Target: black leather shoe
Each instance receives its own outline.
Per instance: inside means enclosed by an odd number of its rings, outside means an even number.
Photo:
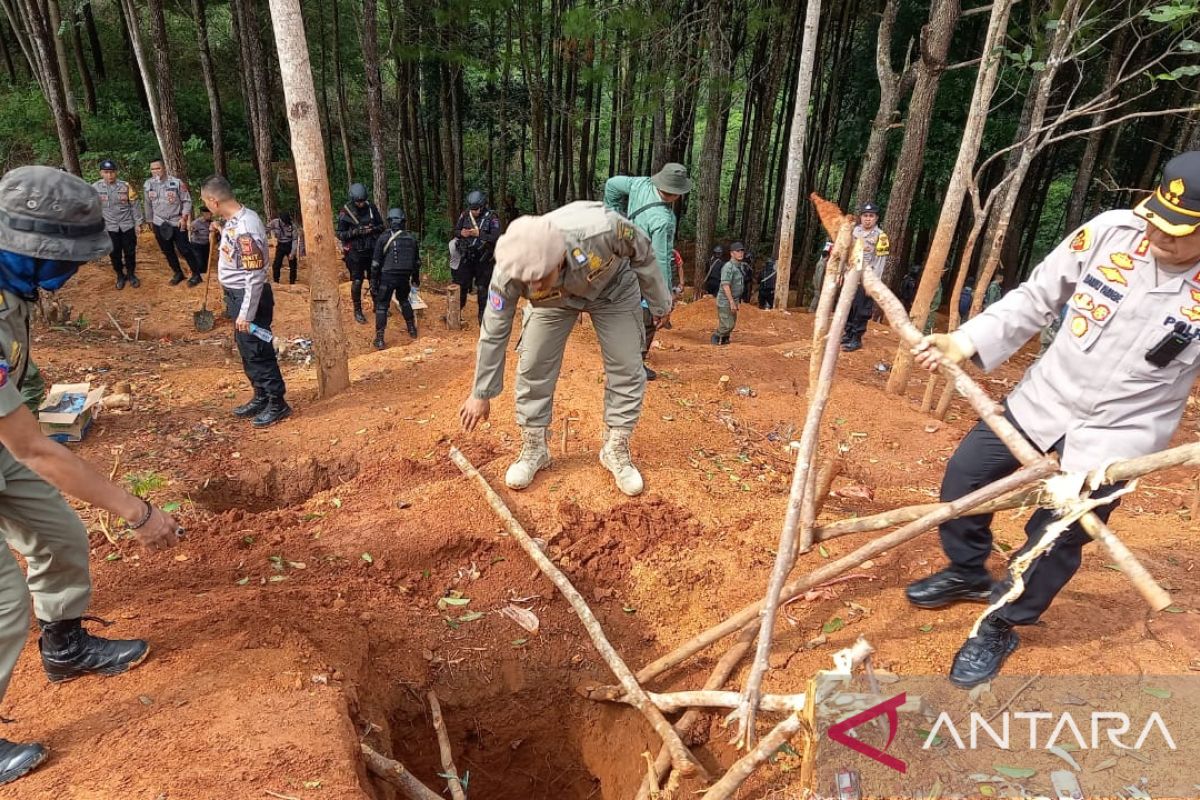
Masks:
[[[141,284],[139,279],[134,275],[131,274],[128,279],[130,285],[134,288],[139,288]]]
[[[33,770],[48,756],[48,752],[42,745],[35,743],[24,744],[11,742],[0,738],[0,786],[12,782]]]
[[[373,345],[376,350],[383,350],[386,346],[384,338],[384,334],[381,332],[377,332]]]
[[[116,290],[123,290],[126,284],[126,280],[124,276],[119,276],[116,280]]]
[[[949,674],[950,682],[961,688],[970,688],[993,679],[999,672],[1004,661],[1019,645],[1019,637],[1010,625],[989,616],[981,624],[976,636],[968,638],[956,655]]]
[[[113,675],[124,673],[138,665],[146,658],[149,652],[149,644],[143,640],[110,640],[94,636],[82,627],[80,618],[50,622],[39,621],[41,636],[39,640],[43,667],[49,680],[53,683],[64,682],[90,674]]]
[[[657,379],[658,375],[656,371],[652,369],[647,365],[644,364],[645,375],[647,381],[653,381]]]
[[[731,338],[731,334],[725,334],[720,339],[720,343],[722,346],[729,345]]]
[[[187,286],[192,287],[199,285],[203,280],[200,275],[193,275],[187,280]]]
[[[254,417],[266,408],[268,401],[267,397],[262,395],[257,395],[248,402],[234,408],[232,413],[239,418],[245,418]]]
[[[366,324],[367,320],[360,307],[359,308],[354,309],[354,317],[356,322],[360,324]]]
[[[415,321],[407,320],[406,325],[407,331],[409,336],[414,339],[418,337],[418,330],[416,326]]]
[[[177,285],[185,280],[185,277],[182,272],[174,274],[172,278],[169,282],[170,285],[173,286]]]
[[[263,428],[269,426],[285,419],[291,415],[292,409],[283,398],[270,398],[266,406],[252,421],[253,426],[257,428]]]
[[[710,338],[710,343],[715,346],[719,346],[722,342],[721,341],[721,337],[718,333],[713,333]]]
[[[987,602],[993,589],[990,575],[984,574],[976,578],[968,578],[950,570],[945,569],[908,585],[905,594],[910,603],[919,607],[928,609],[939,608],[958,601]]]
[[[853,352],[862,348],[862,344],[861,340],[855,339],[846,340],[842,345],[842,350],[845,352]]]

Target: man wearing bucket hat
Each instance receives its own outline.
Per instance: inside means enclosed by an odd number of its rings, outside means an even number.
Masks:
[[[1071,234],[1035,269],[1027,281],[950,334],[928,335],[915,350],[920,366],[935,368],[939,355],[955,362],[970,358],[987,372],[1003,363],[1067,307],[1066,318],[1044,356],[1033,365],[1006,400],[1006,414],[1042,452],[1057,451],[1064,471],[1081,474],[1115,460],[1141,456],[1165,449],[1178,425],[1200,364],[1200,154],[1189,151],[1169,161],[1158,189],[1134,209],[1104,212]],[[1082,548],[1090,539],[1076,521],[1056,540],[1040,541],[1055,512],[1040,508],[1026,524],[1027,543],[1009,561],[1022,577],[1015,590],[1012,576],[994,587],[985,564],[991,548],[990,514],[965,517],[942,524],[939,530],[949,566],[907,587],[908,600],[921,608],[935,608],[960,600],[990,602],[989,609],[955,657],[949,679],[963,688],[989,680],[1019,643],[1013,625],[1033,625],[1080,566]],[[941,501],[951,501],[1017,470],[1018,462],[989,428],[981,422],[966,436],[948,464],[941,491]],[[1118,503],[1114,497],[1094,510],[1105,521]],[[1110,494],[1119,487],[1106,487],[1092,497]]]
[[[667,163],[652,177],[615,176],[605,181],[604,202],[606,207],[624,215],[650,237],[656,261],[666,285],[670,291],[674,269],[673,252],[676,229],[675,202],[692,190],[693,184],[683,164]],[[645,335],[644,361],[647,357],[658,326],[645,298],[642,304]],[[645,369],[647,380],[654,380],[658,375],[647,365]]]
[[[106,230],[110,238],[112,246],[110,258],[116,277],[116,289],[122,290],[127,282],[134,288],[140,287],[140,281],[136,275],[136,261],[137,233],[144,221],[142,206],[137,200],[137,193],[127,182],[118,178],[117,164],[113,161],[106,159],[99,164],[101,179],[93,184],[101,202]]]
[[[523,297],[532,307],[522,328],[516,382],[516,418],[523,431],[521,456],[506,472],[506,484],[515,490],[528,487],[539,470],[550,463],[547,441],[555,389],[568,336],[583,312],[589,314],[599,342],[605,369],[604,418],[606,430],[600,458],[622,492],[633,497],[643,491],[643,479],[631,459],[629,440],[641,414],[646,378],[640,356],[644,339],[640,303],[645,296],[651,314],[660,325],[670,311],[671,298],[648,237],[628,220],[597,202],[579,201],[541,216],[523,216],[514,221],[497,242],[495,267],[479,341],[473,391],[459,411],[463,426],[468,432],[490,415],[490,400],[502,392],[506,351],[517,303]]]
[[[150,652],[147,642],[139,640],[108,640],[94,636],[81,626],[91,601],[87,530],[63,497],[64,493],[122,517],[141,543],[155,550],[175,544],[178,530],[174,519],[106,479],[68,449],[44,436],[28,408],[23,403],[22,388],[29,375],[30,311],[39,289],[58,290],[85,261],[102,258],[112,248],[96,189],[78,178],[51,167],[29,166],[15,169],[0,178],[0,527],[9,547],[0,548],[0,697],[5,692],[29,630],[30,595],[41,633],[39,644],[43,667],[50,681],[60,682],[91,674],[116,675],[139,665]],[[48,751],[39,744],[18,744],[0,738],[0,785],[16,780],[43,761]],[[27,562],[24,575],[9,546]]]

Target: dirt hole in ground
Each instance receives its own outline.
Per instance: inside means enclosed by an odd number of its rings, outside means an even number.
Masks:
[[[353,454],[325,461],[309,457],[294,462],[249,464],[236,472],[210,477],[192,497],[197,504],[216,513],[237,509],[251,514],[303,504],[315,494],[332,488],[353,479],[359,472],[360,466]]]

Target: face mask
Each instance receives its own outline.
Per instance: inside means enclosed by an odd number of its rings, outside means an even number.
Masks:
[[[38,289],[55,291],[62,287],[80,268],[82,262],[40,259],[7,251],[0,251],[0,287],[28,300],[35,300]]]

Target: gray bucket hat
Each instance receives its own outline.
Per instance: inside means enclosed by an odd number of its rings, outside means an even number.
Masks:
[[[687,194],[693,189],[693,183],[689,177],[685,167],[681,164],[672,162],[665,164],[659,172],[652,176],[651,180],[655,187],[662,191],[670,194],[681,195]]]
[[[11,170],[0,179],[0,249],[37,258],[84,262],[99,258],[111,252],[111,241],[106,232],[99,196],[94,188],[81,179],[64,171],[44,166],[25,166]]]

